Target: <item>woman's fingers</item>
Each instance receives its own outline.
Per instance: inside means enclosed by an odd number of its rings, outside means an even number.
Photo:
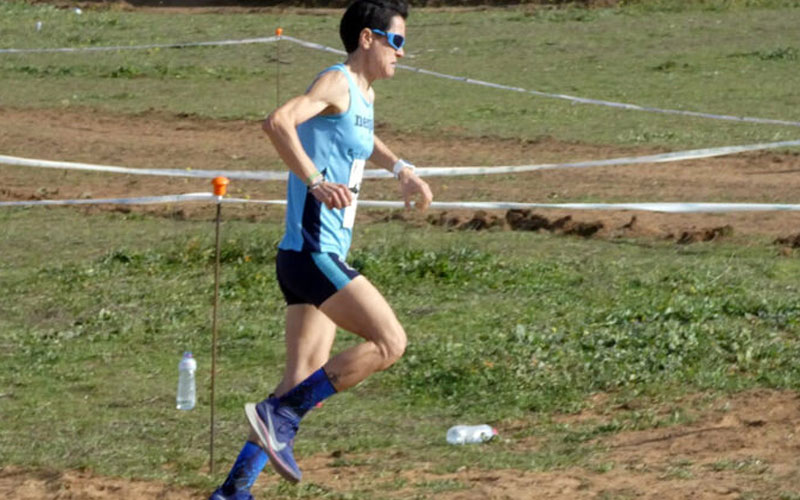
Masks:
[[[323,182],[310,191],[320,203],[324,203],[328,209],[340,209],[349,206],[352,202],[352,194],[346,185],[327,182]]]
[[[423,211],[429,207],[433,197],[432,191],[426,182],[415,175],[411,175],[401,182],[401,189],[406,208],[410,208],[412,199],[417,195],[416,208]]]

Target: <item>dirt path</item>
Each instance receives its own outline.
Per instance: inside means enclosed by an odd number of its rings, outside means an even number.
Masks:
[[[0,109],[0,154],[41,159],[148,168],[184,168],[233,170],[282,169],[280,161],[255,122],[207,120],[154,113],[126,116],[76,109],[41,110]],[[508,201],[554,203],[574,201],[623,202],[720,202],[797,203],[800,199],[800,153],[783,154],[765,152],[665,164],[535,172],[517,175],[429,178],[438,201]],[[759,236],[771,239],[792,237],[800,231],[800,213],[780,212],[724,214],[663,214],[614,211],[568,211],[547,209],[536,212],[547,220],[543,230],[564,230],[564,217],[571,217],[568,228],[587,224],[595,229],[586,234],[598,237],[631,237],[669,238],[685,242],[717,238]],[[517,165],[609,158],[655,153],[646,149],[626,149],[562,143],[551,140],[525,142],[487,137],[478,139],[398,135],[379,129],[378,133],[400,154],[424,166]],[[119,197],[209,191],[208,180],[85,173],[0,165],[4,179],[0,200]],[[426,220],[452,228],[481,229],[495,224],[505,228],[520,226],[530,228],[530,213],[510,217],[502,211],[483,215],[462,211],[450,213],[431,212]],[[229,190],[234,196],[274,200],[285,196],[283,183],[235,181]],[[397,199],[396,184],[390,180],[371,180],[366,183],[364,199]],[[364,221],[385,219],[387,212],[362,210],[359,217]],[[205,216],[211,208],[182,207],[182,216]],[[238,208],[240,216],[258,217],[264,211],[248,206]],[[163,212],[163,206],[136,209]],[[411,214],[408,218],[416,223],[426,219]]]
[[[589,468],[572,467],[548,472],[508,470],[485,470],[467,467],[453,473],[435,473],[435,464],[422,464],[410,469],[401,452],[379,457],[347,456],[349,462],[370,465],[342,466],[342,454],[312,456],[302,459],[305,481],[314,483],[322,491],[345,493],[349,491],[373,492],[381,498],[420,498],[434,484],[441,485],[440,491],[430,498],[449,500],[520,499],[576,500],[601,498],[694,499],[794,499],[800,492],[800,399],[792,392],[753,391],[703,404],[706,408],[691,414],[692,424],[639,431],[622,432],[596,439],[595,464]],[[61,500],[152,499],[204,499],[208,493],[159,483],[94,476],[90,471],[29,471],[14,467],[0,468],[0,497],[22,500],[57,499]],[[558,418],[563,425],[599,424],[613,421],[615,410],[607,408]],[[252,490],[258,499],[280,480],[270,472],[262,475]],[[539,444],[530,440],[514,441],[512,437],[509,444],[521,448],[536,448]],[[513,436],[514,428],[500,428],[501,436]],[[663,412],[675,411],[664,407]]]
[[[592,469],[573,467],[551,472],[523,472],[516,470],[483,470],[468,467],[451,474],[432,473],[435,464],[422,464],[417,468],[397,474],[409,485],[431,483],[458,485],[452,492],[437,493],[433,498],[449,500],[514,499],[547,499],[570,500],[603,498],[694,499],[795,498],[800,489],[800,397],[790,392],[756,391],[715,401],[707,408],[691,415],[692,424],[650,430],[622,432],[593,441],[599,447]],[[376,470],[330,467],[331,457],[314,457],[308,477],[335,491],[363,488],[376,476]],[[571,426],[590,423],[597,425],[612,422],[615,411],[606,409],[601,414],[589,409],[580,414],[556,418],[560,423]],[[413,498],[420,492],[405,486],[386,498]],[[513,445],[522,448],[537,448],[536,441],[521,441]],[[513,435],[513,429],[500,428],[500,435]],[[386,460],[374,469],[391,467]],[[397,481],[396,476],[385,481]],[[666,413],[675,409],[663,408]]]

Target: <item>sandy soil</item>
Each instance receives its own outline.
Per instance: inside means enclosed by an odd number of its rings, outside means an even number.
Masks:
[[[721,401],[694,414],[693,423],[661,429],[619,433],[598,439],[597,468],[570,468],[547,473],[467,468],[451,474],[434,473],[435,463],[386,473],[387,463],[403,464],[403,456],[383,457],[374,465],[337,467],[337,457],[326,455],[301,459],[307,479],[333,492],[375,487],[375,483],[404,478],[406,486],[398,491],[384,490],[387,498],[413,498],[415,483],[450,480],[468,486],[435,494],[441,499],[530,498],[576,499],[591,498],[723,499],[746,498],[796,498],[780,492],[800,492],[800,400],[795,393],[754,391]],[[14,156],[135,167],[240,170],[281,168],[279,160],[263,136],[257,122],[215,121],[151,112],[131,117],[78,109],[24,110],[0,108],[0,153]],[[558,202],[591,199],[601,201],[721,201],[797,203],[800,186],[800,155],[768,152],[670,164],[539,172],[515,176],[506,175],[429,180],[438,200],[486,200]],[[437,224],[445,230],[472,229],[554,231],[583,237],[660,239],[669,238],[677,244],[709,239],[739,239],[768,243],[784,238],[775,251],[790,257],[800,245],[800,214],[779,213],[708,215],[673,215],[621,212],[539,211],[535,213],[431,213],[425,215],[362,210],[361,223],[379,224],[388,219],[404,219],[410,224]],[[567,144],[551,140],[524,142],[485,137],[476,139],[398,135],[381,128],[378,132],[397,152],[421,165],[503,165],[585,160],[652,153],[657,151]],[[0,200],[106,197],[169,194],[211,190],[207,180],[84,173],[56,170],[0,166],[4,180]],[[21,499],[202,498],[205,493],[158,483],[93,476],[91,471],[30,471],[8,466],[0,468],[0,497]],[[230,189],[234,196],[268,199],[282,198],[285,190],[281,183],[235,182]],[[132,208],[169,216],[212,217],[210,206],[168,207]],[[389,180],[367,181],[365,199],[397,199],[395,182]],[[612,420],[614,411],[608,408],[562,417],[565,423]],[[245,206],[225,210],[230,217],[279,217],[278,212]],[[261,476],[254,492],[263,491],[278,480],[273,473]],[[537,442],[515,442],[517,446],[537,447]],[[500,435],[512,436],[515,429],[508,427]],[[89,210],[117,210],[121,207],[102,207]]]
[[[597,439],[596,464],[588,468],[571,467],[549,472],[463,468],[454,473],[437,473],[433,463],[421,463],[410,469],[401,452],[373,461],[371,457],[347,456],[348,461],[362,465],[341,466],[342,452],[301,458],[305,478],[327,492],[362,491],[380,491],[380,497],[393,499],[420,498],[414,485],[435,483],[455,486],[430,497],[447,500],[515,499],[547,499],[568,500],[601,498],[694,499],[726,500],[731,499],[792,499],[800,492],[800,398],[793,392],[753,391],[711,402],[690,415],[692,423],[649,430],[622,432]],[[22,500],[57,499],[62,500],[151,499],[204,499],[209,493],[157,483],[96,476],[89,471],[34,471],[9,466],[0,468],[0,496]],[[599,424],[612,421],[616,410],[601,403],[602,411],[589,409],[580,414],[556,417],[564,425]],[[263,473],[253,488],[256,498],[280,480],[275,473]],[[512,441],[514,446],[534,448],[538,445],[532,440]],[[499,428],[500,436],[513,436],[514,427]],[[404,484],[399,488],[389,488],[389,484]]]

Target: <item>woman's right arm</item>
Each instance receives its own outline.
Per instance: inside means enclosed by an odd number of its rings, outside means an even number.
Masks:
[[[282,159],[293,173],[308,184],[309,180],[318,177],[319,170],[303,148],[297,130],[298,125],[320,114],[342,113],[349,105],[349,87],[345,76],[340,71],[329,71],[316,80],[307,93],[293,98],[272,112],[263,123],[262,127]],[[352,196],[346,185],[322,182],[310,192],[330,209],[348,207],[352,201]]]

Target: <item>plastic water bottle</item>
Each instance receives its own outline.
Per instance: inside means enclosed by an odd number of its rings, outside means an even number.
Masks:
[[[183,357],[178,366],[179,370],[179,377],[176,401],[177,409],[182,410],[189,410],[193,409],[196,403],[196,394],[195,373],[197,366],[196,361],[193,357],[192,353],[187,351],[183,355]]]
[[[488,441],[498,434],[496,429],[484,424],[471,426],[467,425],[457,425],[450,428],[447,432],[447,442],[451,444],[457,444],[480,443]]]

